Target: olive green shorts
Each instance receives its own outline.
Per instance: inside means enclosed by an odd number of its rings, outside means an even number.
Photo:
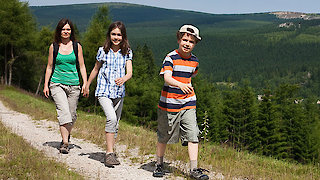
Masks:
[[[183,110],[179,112],[176,113],[164,111],[160,109],[158,109],[158,128],[157,132],[158,138],[158,142],[165,144],[171,144],[178,143],[180,138],[181,140],[182,145],[187,145],[188,142],[192,142],[196,143],[199,142],[198,137],[199,133],[199,129],[197,124],[196,113],[196,109],[191,109]]]

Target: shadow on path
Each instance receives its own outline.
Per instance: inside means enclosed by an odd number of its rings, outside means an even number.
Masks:
[[[170,165],[170,163],[168,163],[164,162],[164,169],[165,173],[169,173],[170,174],[175,173],[180,174],[184,176],[188,175],[187,174],[179,169],[175,167]],[[142,169],[147,171],[152,172],[155,170],[155,163],[157,162],[153,161],[148,163],[147,163],[140,166],[139,169]]]
[[[113,165],[106,165],[104,164],[106,153],[104,152],[96,152],[94,153],[82,153],[78,155],[81,156],[88,156],[88,158],[98,161],[106,166],[106,167],[111,168],[115,168],[115,166]]]
[[[52,142],[47,142],[43,143],[43,146],[49,146],[55,148],[59,150],[60,148],[60,146],[61,142],[55,141],[50,141]],[[82,149],[81,147],[75,144],[70,143],[69,146],[70,150],[71,149],[75,148]]]
[[[102,163],[104,163],[105,152],[97,152],[93,153],[82,153],[78,155],[81,156],[88,156],[88,158],[98,161]]]

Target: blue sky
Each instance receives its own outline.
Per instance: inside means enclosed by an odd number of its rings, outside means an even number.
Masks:
[[[190,10],[210,13],[217,14],[231,14],[254,13],[264,12],[281,11],[290,11],[310,13],[320,13],[320,0],[19,0],[22,1],[29,2],[30,7],[31,6],[58,5],[69,4],[96,3],[97,2],[123,2],[146,5],[159,7],[171,9],[177,9]]]

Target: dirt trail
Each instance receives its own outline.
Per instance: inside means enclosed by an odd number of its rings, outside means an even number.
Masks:
[[[58,148],[61,140],[57,122],[42,120],[33,120],[27,115],[13,111],[5,107],[0,100],[0,117],[3,124],[17,134],[21,136],[35,148],[45,153],[46,155],[66,164],[73,170],[83,175],[89,179],[125,179],[136,180],[161,179],[163,178],[152,178],[152,171],[154,166],[151,161],[144,164],[135,164],[130,162],[129,158],[125,156],[124,152],[127,147],[117,145],[117,151],[121,165],[110,168],[105,167],[103,163],[103,158],[105,154],[103,149],[94,144],[78,139],[71,137],[71,149],[69,154],[65,155],[58,152]],[[163,179],[183,179],[184,178],[167,176]]]

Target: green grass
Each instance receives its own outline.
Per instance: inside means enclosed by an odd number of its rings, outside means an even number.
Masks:
[[[213,172],[222,173],[226,179],[231,179],[235,177],[239,178],[258,179],[286,179],[290,180],[295,179],[320,179],[320,170],[319,165],[305,165],[289,162],[276,160],[270,157],[264,157],[255,155],[245,152],[238,152],[231,148],[209,143],[205,144],[201,143],[199,153],[199,166],[206,168]],[[54,121],[56,115],[54,103],[50,101],[42,99],[13,88],[2,87],[0,91],[0,99],[9,107],[17,111],[26,113],[30,115],[35,119],[41,119],[45,118]],[[139,147],[140,152],[138,157],[132,157],[127,153],[128,157],[135,163],[144,163],[148,160],[146,155],[154,155],[156,148],[156,133],[148,129],[128,124],[123,118],[120,122],[119,138],[117,140],[118,143],[127,145],[130,148],[134,148]],[[104,131],[105,117],[78,111],[78,119],[71,136],[86,139],[104,148],[105,140]],[[188,162],[187,149],[179,144],[168,145],[165,158],[169,160],[175,160],[179,162],[177,166],[182,165]],[[179,175],[181,168],[173,173]]]
[[[297,42],[300,43],[319,43],[320,41],[320,37],[317,35],[305,34],[301,34],[297,36],[296,39],[292,40]]]
[[[59,163],[53,160],[48,158],[42,153],[32,147],[26,142],[23,139],[23,138],[12,133],[4,127],[0,120],[0,179],[84,179],[82,176],[68,169],[68,168],[65,164]]]

